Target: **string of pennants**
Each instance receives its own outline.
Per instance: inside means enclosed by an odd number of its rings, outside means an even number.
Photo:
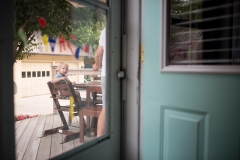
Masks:
[[[48,52],[48,45],[49,43],[52,52],[54,52],[55,46],[58,41],[60,48],[60,52],[65,51],[66,49],[65,42],[67,45],[67,47],[75,57],[77,60],[79,57],[80,52],[81,48],[84,52],[87,52],[93,55],[93,51],[92,46],[84,45],[82,47],[78,46],[74,52],[73,49],[71,46],[70,42],[66,40],[65,39],[63,36],[57,38],[55,37],[49,37],[48,35],[44,34],[43,36],[41,30],[37,30],[39,31],[35,31],[34,34],[36,38],[38,41],[43,43],[46,47],[46,52]],[[23,29],[21,27],[18,31],[18,35],[23,42],[25,48],[27,45],[27,37]],[[39,17],[38,19],[39,25],[43,28],[47,27],[46,26],[46,21],[43,17]],[[73,35],[72,35],[69,37],[73,40],[76,40],[76,37]]]

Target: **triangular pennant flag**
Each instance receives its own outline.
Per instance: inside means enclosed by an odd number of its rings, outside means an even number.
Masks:
[[[18,35],[23,42],[25,48],[26,45],[27,47],[27,37],[23,29],[24,28],[20,28],[18,31]]]
[[[56,38],[49,38],[49,42],[51,47],[52,52],[54,52],[54,50],[56,42]]]
[[[45,33],[42,38],[43,44],[45,45],[46,51],[47,53],[48,51],[48,37]]]
[[[59,42],[60,48],[60,52],[62,52],[62,46],[65,51],[66,49],[65,50],[65,45],[64,40],[65,42],[64,37],[59,37]]]
[[[78,59],[79,57],[80,51],[80,47],[78,47],[75,52],[75,58]]]
[[[84,52],[88,52],[88,48],[89,49],[87,44],[86,46],[85,44],[84,48]]]

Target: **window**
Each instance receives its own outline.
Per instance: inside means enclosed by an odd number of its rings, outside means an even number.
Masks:
[[[31,71],[28,71],[27,74],[27,78],[31,78]]]
[[[26,78],[26,72],[22,72],[22,78]]]
[[[42,77],[45,77],[45,71],[42,71]]]
[[[41,77],[41,71],[37,71],[37,77]]]
[[[235,0],[230,1],[228,0],[216,1],[194,0],[172,0],[168,1],[164,0],[163,5],[164,14],[162,23],[164,24],[162,32],[163,33],[162,40],[163,46],[162,71],[185,71],[198,72],[196,71],[205,72],[236,72],[240,73],[240,34],[239,27],[240,23],[239,19],[240,3]]]
[[[32,71],[32,77],[36,77],[36,71]]]
[[[50,75],[50,71],[46,71],[47,75],[48,78]]]

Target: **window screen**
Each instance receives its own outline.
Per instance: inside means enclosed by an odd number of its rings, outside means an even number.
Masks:
[[[167,33],[168,37],[167,54],[168,64],[171,65],[240,65],[240,41],[239,37],[240,33],[239,27],[240,21],[239,10],[240,12],[240,5],[238,1],[234,0],[170,0],[168,2],[169,8],[168,12],[169,12],[168,20],[169,24]]]

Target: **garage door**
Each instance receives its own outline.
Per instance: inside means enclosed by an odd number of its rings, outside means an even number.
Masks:
[[[34,96],[38,95],[49,94],[49,90],[47,84],[47,82],[51,80],[51,63],[38,63],[22,62],[22,97]]]

